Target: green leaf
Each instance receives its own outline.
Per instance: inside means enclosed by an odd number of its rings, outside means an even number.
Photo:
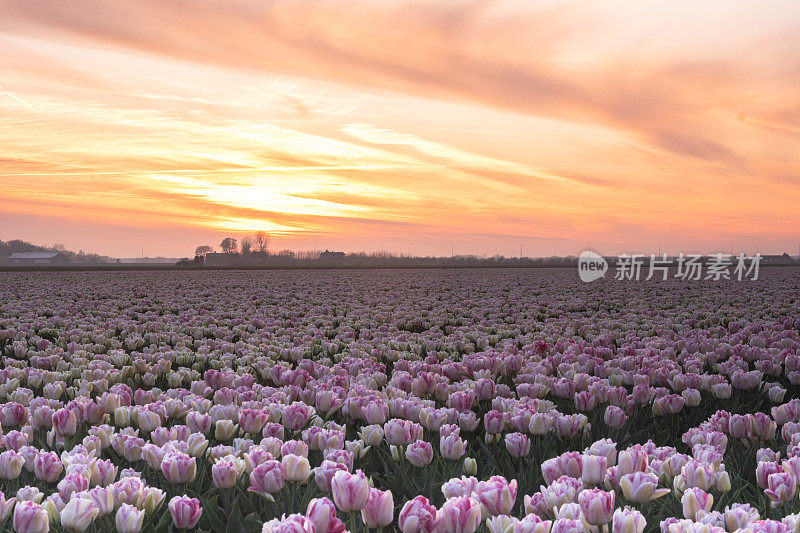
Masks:
[[[239,510],[238,497],[233,503],[232,508],[230,514],[227,518],[227,533],[239,533],[243,531],[242,522],[242,518],[240,508]]]
[[[243,522],[243,530],[247,533],[256,533],[260,532],[263,526],[263,520],[255,513],[249,513],[245,518]]]

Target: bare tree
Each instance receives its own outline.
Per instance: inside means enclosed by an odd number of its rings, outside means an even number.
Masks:
[[[257,251],[262,252],[266,252],[268,249],[270,238],[269,234],[264,231],[259,231],[254,234],[255,244]]]
[[[227,237],[221,242],[220,246],[224,253],[235,253],[238,248],[238,244],[237,239],[231,237]]]
[[[208,253],[213,252],[213,248],[211,246],[207,245],[201,245],[196,248],[195,252],[195,256],[204,256]]]
[[[252,248],[253,244],[253,238],[247,235],[242,237],[240,246],[242,254],[249,254]]]

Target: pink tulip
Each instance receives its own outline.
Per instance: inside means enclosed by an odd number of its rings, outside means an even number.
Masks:
[[[291,440],[283,443],[281,447],[281,455],[294,455],[303,457],[307,458],[309,453],[309,447],[305,442],[297,440]]]
[[[551,458],[543,461],[540,467],[542,472],[545,483],[548,485],[552,483],[557,479],[562,476],[562,471],[561,471],[558,458]]]
[[[384,436],[387,443],[391,445],[400,446],[406,446],[417,440],[422,439],[423,427],[409,420],[396,418],[388,421],[384,424]]]
[[[284,515],[281,519],[274,519],[264,524],[261,533],[316,533],[316,526],[310,519],[300,514],[292,514],[288,516]]]
[[[606,408],[604,415],[604,421],[606,425],[613,429],[617,429],[622,427],[625,423],[627,418],[625,412],[620,408],[616,406],[610,405]]]
[[[39,504],[31,501],[17,502],[17,504],[14,510],[13,519],[13,526],[16,533],[47,533],[49,530],[49,517],[47,511]]]
[[[625,508],[627,509],[617,509],[614,513],[612,521],[612,533],[643,533],[646,526],[646,521],[644,517],[639,511]]]
[[[466,452],[466,442],[456,434],[452,434],[440,437],[440,453],[444,459],[452,460],[456,460],[462,457]]]
[[[283,424],[287,429],[294,430],[298,430],[302,428],[310,417],[312,412],[308,406],[301,402],[296,402],[283,408],[282,413],[282,420]]]
[[[761,462],[757,464],[756,471],[756,479],[758,486],[762,489],[766,489],[768,486],[768,479],[771,474],[783,472],[784,470],[782,466],[776,462]]]
[[[141,431],[147,434],[160,427],[161,423],[161,417],[156,413],[145,410],[141,410],[136,419],[137,424]]]
[[[227,456],[216,461],[212,466],[212,478],[214,485],[218,488],[225,489],[234,487],[245,469],[245,464],[243,460],[231,456]]]
[[[631,474],[637,472],[643,472],[647,471],[648,461],[647,453],[644,450],[630,448],[620,452],[618,458],[617,464],[621,475]]]
[[[585,533],[585,526],[582,521],[568,518],[561,518],[552,522],[551,533]]]
[[[315,481],[320,490],[326,492],[330,492],[332,479],[335,474],[340,471],[349,472],[348,467],[342,463],[328,460],[323,460],[319,467],[314,468],[314,473]]]
[[[360,412],[367,424],[382,424],[386,421],[389,412],[388,405],[383,401],[371,401],[366,405],[360,407]]]
[[[471,390],[464,390],[452,393],[451,393],[447,399],[447,404],[449,408],[453,408],[460,412],[466,412],[470,410],[475,400],[475,393]]]
[[[262,431],[262,436],[266,438],[272,437],[280,440],[281,442],[285,437],[285,429],[283,425],[278,423],[272,422],[267,422]]]
[[[797,488],[797,480],[791,472],[777,472],[769,475],[767,482],[768,488],[764,491],[770,500],[772,507],[777,508],[789,502],[794,498]]]
[[[53,414],[53,427],[57,436],[71,436],[76,434],[77,430],[77,418],[74,412],[68,409],[60,409]]]
[[[362,520],[365,525],[370,528],[381,528],[390,524],[393,520],[394,506],[391,490],[381,491],[375,488],[370,488],[366,506],[361,510]]]
[[[53,452],[46,453],[41,453],[36,456],[34,460],[34,473],[37,478],[48,483],[53,483],[59,478],[61,473],[63,470],[63,465],[57,453]]]
[[[4,452],[0,453],[0,478],[7,480],[12,480],[18,478],[25,463],[25,459],[23,455],[11,449]]]
[[[12,430],[5,435],[5,445],[8,450],[13,451],[19,451],[23,447],[28,445],[30,440],[28,434],[16,430]]]
[[[495,410],[491,410],[484,415],[484,424],[486,433],[492,435],[502,433],[504,426],[504,414]]]
[[[570,438],[575,437],[585,424],[585,415],[564,415],[556,417],[554,425],[558,436],[562,438]]]
[[[99,511],[94,503],[91,499],[83,498],[73,498],[68,501],[65,506],[60,512],[60,517],[61,525],[70,532],[79,533],[85,531],[98,515]]]
[[[354,454],[347,450],[328,449],[323,452],[323,456],[325,460],[327,460],[341,463],[345,465],[348,471],[353,470],[354,458]]]
[[[433,450],[432,446],[428,441],[418,440],[406,447],[405,455],[411,464],[417,467],[424,467],[431,463],[433,459]]]
[[[672,415],[679,413],[683,408],[685,401],[682,396],[675,394],[670,394],[654,400],[653,406],[653,412],[654,416]]]
[[[124,503],[132,505],[138,505],[143,493],[145,489],[145,484],[139,477],[123,477],[112,486],[115,501],[118,506]]]
[[[477,486],[478,480],[474,477],[463,476],[460,478],[453,478],[443,484],[441,490],[446,499],[459,496],[471,496]]]
[[[314,524],[316,528],[316,533],[345,533],[345,524],[337,517],[336,508],[334,504],[330,499],[324,497],[320,498],[312,499],[307,506],[306,515]]]
[[[345,471],[341,471],[334,474],[331,483],[331,488],[334,502],[339,509],[344,512],[357,511],[362,509],[366,506],[369,495],[370,488],[365,475],[361,470],[357,470],[353,475]]]
[[[282,489],[285,483],[285,476],[281,462],[274,460],[268,460],[257,466],[250,474],[250,486],[248,490],[263,494],[272,494],[277,492]]]
[[[726,507],[723,515],[725,524],[729,532],[747,528],[750,523],[757,520],[760,518],[758,510],[747,504],[741,504],[739,503]]]
[[[261,410],[255,409],[243,409],[239,411],[238,417],[239,425],[243,432],[250,434],[256,434],[261,432],[269,417],[267,413]]]
[[[594,485],[601,483],[604,479],[608,463],[607,457],[599,455],[594,455],[584,454],[581,458],[581,478],[584,483]]]
[[[595,395],[588,391],[581,391],[574,394],[574,404],[577,410],[583,412],[587,412],[593,410],[597,404],[597,399]]]
[[[527,456],[530,451],[530,447],[531,443],[529,438],[522,433],[510,433],[505,435],[505,445],[511,456],[519,458]]]
[[[84,475],[76,473],[68,474],[59,482],[57,486],[60,496],[65,502],[70,500],[73,494],[72,493],[85,491],[89,489],[89,480]]]
[[[757,412],[751,415],[751,429],[754,436],[765,441],[770,441],[774,439],[777,429],[777,423],[764,413]]]
[[[196,473],[196,459],[184,453],[179,452],[171,453],[165,455],[161,463],[161,470],[168,482],[175,484],[183,484],[191,482],[195,479]]]
[[[685,518],[695,521],[701,519],[704,514],[709,512],[713,504],[713,496],[706,492],[698,488],[687,488],[684,492],[681,498],[682,509]]]
[[[577,479],[580,479],[582,474],[582,454],[579,452],[565,452],[556,458],[559,466],[559,469],[563,475]]]
[[[5,494],[0,490],[0,522],[2,522],[11,512],[15,505],[17,498],[13,497],[6,500]]]
[[[496,389],[494,381],[486,378],[476,380],[474,387],[476,398],[479,401],[485,401],[490,400],[494,398]]]
[[[424,496],[417,496],[405,504],[401,510],[398,518],[399,528],[404,533],[431,533],[435,531],[439,523],[439,517],[436,509]]]
[[[195,527],[199,520],[203,510],[200,506],[199,500],[195,498],[191,498],[185,496],[176,496],[171,499],[168,505],[170,513],[172,517],[174,526],[180,529],[189,529]]]
[[[115,505],[115,498],[114,493],[111,487],[107,488],[103,487],[95,487],[86,492],[87,497],[93,501],[99,512],[99,516],[104,516],[113,512]]]
[[[138,533],[142,528],[145,515],[145,511],[137,509],[134,505],[123,504],[116,513],[115,522],[116,528],[118,533]]]
[[[548,520],[544,520],[535,514],[528,514],[514,525],[513,533],[550,533],[552,525],[552,522]]]
[[[481,522],[481,504],[476,500],[469,497],[458,497],[447,499],[438,512],[439,526],[440,530],[450,533],[474,533],[478,528]]]
[[[730,417],[729,424],[729,433],[732,438],[739,439],[745,439],[751,435],[751,419],[750,415],[743,415],[735,414]]]
[[[212,426],[212,419],[210,415],[201,413],[194,411],[190,411],[186,416],[186,424],[193,433],[198,432],[208,436]]]
[[[592,525],[598,526],[607,524],[612,519],[614,508],[615,492],[607,492],[597,488],[582,490],[578,496],[578,503],[587,522]]]
[[[658,477],[654,474],[650,474],[642,472],[636,472],[631,474],[627,474],[621,477],[620,482],[620,487],[626,499],[633,502],[639,503],[643,503],[660,497],[670,493],[670,489],[665,488],[661,489],[657,489],[658,481]]]
[[[475,486],[474,496],[486,509],[490,515],[494,516],[510,513],[516,499],[517,491],[517,481],[513,480],[509,483],[503,476],[493,476],[487,481],[481,481]]]

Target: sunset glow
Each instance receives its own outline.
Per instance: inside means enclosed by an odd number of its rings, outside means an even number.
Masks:
[[[796,2],[775,2],[766,6],[745,2],[573,3],[569,2],[327,1],[160,2],[147,0],[133,2],[0,0],[0,239],[20,238],[43,244],[56,243],[117,256],[140,254],[186,256],[200,243],[218,244],[224,236],[262,229],[272,233],[272,248],[374,250],[443,255],[452,253],[526,255],[577,254],[588,245],[605,253],[671,251],[797,253],[800,235],[800,5]]]

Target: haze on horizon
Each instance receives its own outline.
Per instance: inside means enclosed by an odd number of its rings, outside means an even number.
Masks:
[[[273,234],[272,249],[386,250],[424,255],[479,254],[575,255],[589,245],[604,254],[654,252],[658,245],[672,252],[797,252],[800,233],[800,2],[613,2],[366,0],[107,2],[99,0],[0,0],[0,239],[20,238],[42,244],[56,243],[119,257],[144,255],[187,256],[201,243],[217,245],[223,237],[262,229]]]

